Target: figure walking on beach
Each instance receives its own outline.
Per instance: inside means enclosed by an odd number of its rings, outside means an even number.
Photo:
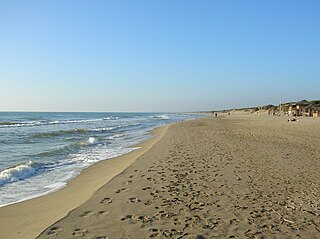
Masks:
[[[215,115],[216,118],[218,116],[216,112]]]

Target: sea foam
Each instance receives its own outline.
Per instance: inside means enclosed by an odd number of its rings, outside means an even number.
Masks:
[[[74,120],[65,120],[45,121],[41,121],[43,120],[37,121],[32,121],[12,122],[7,122],[9,121],[4,122],[0,122],[0,128],[15,127],[20,127],[37,126],[48,125],[65,124],[84,123],[91,123],[104,121],[109,120],[115,120],[119,118],[111,116],[109,117],[94,119]]]
[[[25,179],[32,176],[38,172],[36,171],[39,171],[41,167],[40,165],[35,163],[31,161],[28,162],[28,163],[16,165],[16,166],[2,170],[0,173],[0,186],[4,185],[5,184],[14,182]]]
[[[168,116],[169,115],[164,114],[160,115],[152,116],[152,118],[160,119],[167,120],[171,118]]]

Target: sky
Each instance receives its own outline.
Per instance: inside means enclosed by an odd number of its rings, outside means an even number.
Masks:
[[[49,1],[0,0],[0,111],[151,111],[156,112],[213,110],[273,104],[278,104],[281,96],[285,102],[306,99],[320,99],[320,1],[282,0],[226,0],[194,1],[186,0],[124,1],[126,0],[104,1],[59,0]]]

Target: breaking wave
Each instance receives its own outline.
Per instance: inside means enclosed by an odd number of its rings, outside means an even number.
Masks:
[[[118,138],[120,138],[126,135],[124,134],[114,134],[116,135],[109,136],[104,139],[111,140]]]
[[[16,166],[5,169],[0,172],[0,186],[2,186],[5,184],[14,182],[28,178],[40,172],[42,168],[40,164],[29,161],[28,163],[16,165]]]
[[[55,162],[48,162],[38,163],[31,161],[26,163],[20,164],[4,169],[0,173],[0,187],[6,184],[15,182],[26,179],[45,172],[55,169],[56,167],[60,167],[64,165],[68,165],[76,163],[80,163],[86,160],[80,157],[76,157],[75,159],[71,160],[59,160]],[[99,141],[94,137],[89,137],[84,141],[76,143],[72,145],[51,151],[45,152],[40,153],[36,155],[33,155],[33,157],[38,158],[44,158],[52,155],[56,155],[64,151],[70,151],[71,154],[75,153],[74,147],[80,147],[94,145]]]
[[[15,122],[0,122],[0,128],[11,127],[19,127],[38,126],[46,125],[65,124],[80,123],[84,123],[88,122],[88,123],[92,122],[96,122],[108,120],[117,120],[118,118],[119,117],[115,117],[111,116],[112,117],[108,117],[96,119],[77,120],[64,120],[58,121],[60,120],[52,121],[43,121],[41,120],[37,121],[33,121]]]
[[[31,136],[34,138],[48,138],[66,135],[73,134],[87,134],[91,132],[97,133],[101,133],[111,131],[116,129],[125,128],[133,126],[138,126],[141,124],[137,123],[135,123],[133,124],[122,125],[111,127],[96,128],[90,129],[79,129],[63,130],[48,132],[35,133]]]
[[[79,142],[74,145],[79,147],[92,145],[97,143],[97,141],[95,137],[90,137],[85,141]]]
[[[160,115],[152,116],[152,118],[161,119],[165,120],[169,120],[170,118],[168,115],[164,114]]]
[[[31,136],[34,138],[48,138],[52,137],[59,136],[67,134],[83,133],[87,133],[89,131],[86,129],[75,129],[73,130],[62,130],[50,132],[46,132],[36,133]]]

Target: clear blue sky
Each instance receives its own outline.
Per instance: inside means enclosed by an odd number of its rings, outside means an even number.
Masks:
[[[0,110],[80,111],[178,111],[207,110],[278,103],[281,95],[285,101],[320,98],[320,1],[268,0],[263,1],[249,0],[189,1],[185,0],[149,1],[106,1],[81,1],[77,0],[29,1],[1,0],[0,8]]]

